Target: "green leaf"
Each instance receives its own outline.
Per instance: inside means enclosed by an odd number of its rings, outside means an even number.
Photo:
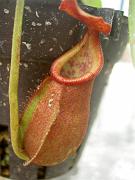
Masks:
[[[129,3],[129,37],[130,41],[131,53],[132,58],[134,66],[135,64],[135,0],[130,0]]]
[[[83,4],[90,6],[97,7],[97,8],[101,8],[102,6],[102,1],[100,0],[81,0]]]

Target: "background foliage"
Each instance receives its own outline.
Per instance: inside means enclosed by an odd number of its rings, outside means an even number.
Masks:
[[[83,3],[87,5],[100,8],[101,6],[102,8],[102,4],[101,0],[82,0]]]
[[[135,66],[135,0],[129,0],[129,38],[131,50],[131,54],[134,66]],[[86,5],[92,6],[95,7],[102,7],[102,0],[82,0],[82,2]]]
[[[135,66],[135,0],[130,0],[129,3],[129,37],[131,49],[131,54],[134,66]]]

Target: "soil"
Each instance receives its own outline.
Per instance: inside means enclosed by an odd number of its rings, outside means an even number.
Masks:
[[[1,172],[0,170],[1,176],[8,177],[10,176],[9,167],[9,147],[8,147],[10,139],[9,138],[8,130],[7,128],[3,126],[4,127],[0,127],[0,160]]]

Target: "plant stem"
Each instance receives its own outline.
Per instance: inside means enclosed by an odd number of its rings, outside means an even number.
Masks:
[[[9,95],[10,113],[10,122],[11,134],[11,138],[13,149],[16,155],[20,158],[25,160],[29,160],[28,159],[27,155],[23,152],[20,141],[19,140],[19,112],[18,97],[18,93],[19,75],[19,68],[20,60],[21,42],[22,26],[23,18],[24,6],[25,0],[17,0],[16,5],[15,17],[14,22],[14,26],[12,43],[12,47],[11,64],[10,74],[9,87]]]

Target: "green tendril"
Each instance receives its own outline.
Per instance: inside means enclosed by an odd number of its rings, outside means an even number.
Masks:
[[[21,43],[22,25],[23,20],[24,6],[25,0],[17,0],[16,5],[15,17],[14,22],[14,26],[12,43],[12,47],[11,64],[10,74],[9,87],[9,95],[10,113],[10,120],[11,136],[11,140],[14,152],[20,158],[24,160],[28,160],[29,159],[28,157],[23,150],[22,147],[21,141],[19,141],[19,112],[18,93],[19,75],[19,69],[20,59]]]

